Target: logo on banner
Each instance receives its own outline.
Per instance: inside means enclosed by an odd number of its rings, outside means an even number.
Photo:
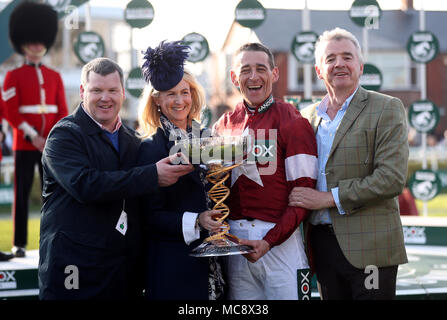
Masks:
[[[426,244],[427,240],[427,239],[425,231],[425,227],[409,226],[403,226],[403,228],[404,240],[405,244]]]
[[[311,275],[310,270],[311,269],[308,268],[304,269],[297,269],[298,292],[298,299],[301,300],[310,300],[311,294]]]
[[[382,85],[383,81],[383,77],[381,71],[374,65],[369,63],[365,63],[364,66],[363,73],[360,77],[359,81],[361,86],[366,89],[368,90],[379,91]]]
[[[14,276],[15,272],[16,271],[0,271],[0,289],[16,289],[17,287],[17,282]]]
[[[208,56],[209,52],[209,47],[208,42],[205,37],[200,34],[196,33],[190,33],[183,37],[182,42],[186,45],[190,47],[189,58],[188,56],[187,60],[194,63],[199,62],[203,60]]]
[[[381,8],[376,0],[355,0],[353,3],[351,8],[349,12],[350,17],[353,22],[361,27],[364,27],[368,29],[379,29],[379,21],[381,14]]]
[[[154,17],[154,9],[150,2],[146,0],[133,0],[128,3],[124,12],[124,17],[126,21],[131,27],[136,28],[143,28],[149,25],[153,21]]]
[[[145,80],[142,74],[141,68],[137,67],[138,68],[133,68],[129,73],[128,77],[125,84],[127,90],[133,97],[138,98],[140,97],[146,84]]]
[[[242,0],[237,6],[235,10],[235,20],[241,25],[248,28],[255,28],[261,25],[264,21],[266,17],[266,11],[264,7],[256,0]]]
[[[314,60],[314,56],[315,44],[319,36],[315,32],[309,31],[305,32],[301,32],[295,36],[292,42],[292,46],[291,50],[295,57],[299,62],[306,63],[312,63]]]
[[[428,132],[434,129],[437,125],[439,121],[440,116],[438,108],[435,104],[428,100],[422,100],[414,102],[410,107],[408,115],[409,119],[410,125],[414,128],[419,132],[423,133]]]
[[[417,31],[412,34],[408,40],[407,45],[407,50],[412,60],[419,63],[427,63],[431,61],[436,57],[439,52],[439,44],[438,40],[434,34],[428,31]]]
[[[411,177],[409,186],[412,194],[415,198],[420,200],[427,201],[433,199],[440,192],[441,186],[440,180],[436,172],[426,169],[422,170],[417,170]]]
[[[105,47],[104,42],[101,36],[97,33],[92,31],[83,32],[78,35],[74,48],[75,53],[82,63],[87,63],[91,60],[104,56],[105,51]]]

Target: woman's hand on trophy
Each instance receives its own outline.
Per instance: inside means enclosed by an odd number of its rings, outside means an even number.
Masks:
[[[222,222],[221,221],[217,221],[216,217],[220,217],[222,214],[220,210],[208,210],[199,214],[198,219],[198,221],[201,227],[212,232],[219,232],[222,226]]]
[[[254,252],[246,254],[244,254],[244,256],[249,262],[254,263],[258,260],[270,250],[270,246],[268,242],[264,240],[252,240],[240,239],[239,243],[242,245],[247,245],[253,247],[254,251]]]

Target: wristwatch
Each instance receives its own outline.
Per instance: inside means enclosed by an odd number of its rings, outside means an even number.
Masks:
[[[199,230],[202,230],[202,226],[200,224],[199,218],[200,214],[201,213],[197,214],[197,217],[195,223],[195,228],[199,228]]]

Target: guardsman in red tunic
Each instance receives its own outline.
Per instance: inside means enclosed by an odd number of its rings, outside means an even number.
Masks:
[[[2,141],[3,142],[5,135],[2,130],[2,124],[4,108],[3,107],[3,102],[0,98],[0,145]],[[3,261],[7,261],[14,257],[13,256],[12,254],[4,253],[0,251],[0,262]],[[1,146],[0,149],[0,162],[2,158]]]
[[[3,131],[3,124],[2,124],[4,117],[4,110],[3,101],[0,100],[0,163],[2,159],[2,149],[1,145],[5,139],[5,134]]]
[[[7,73],[4,82],[2,93],[5,110],[5,116],[13,129],[13,144],[15,171],[14,182],[14,201],[12,210],[14,225],[14,233],[12,253],[17,257],[24,257],[27,240],[28,204],[36,164],[38,165],[42,184],[42,176],[41,155],[49,132],[56,122],[68,114],[63,83],[59,73],[41,64],[42,58],[53,44],[56,36],[58,23],[56,11],[49,5],[25,1],[17,6],[10,16],[9,27],[9,38],[16,52],[24,56],[25,62],[22,66]]]

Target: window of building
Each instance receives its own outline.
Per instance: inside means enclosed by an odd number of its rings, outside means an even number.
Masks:
[[[406,51],[400,51],[398,52],[370,52],[368,55],[368,62],[374,64],[382,72],[383,78],[382,90],[389,90],[416,89],[419,87],[418,74],[418,64],[413,62]]]
[[[304,91],[304,64],[297,61],[293,54],[288,54],[288,91]],[[312,77],[312,88],[314,91],[321,90],[325,90],[324,82],[317,78],[313,63],[311,64],[312,72],[311,71]]]

